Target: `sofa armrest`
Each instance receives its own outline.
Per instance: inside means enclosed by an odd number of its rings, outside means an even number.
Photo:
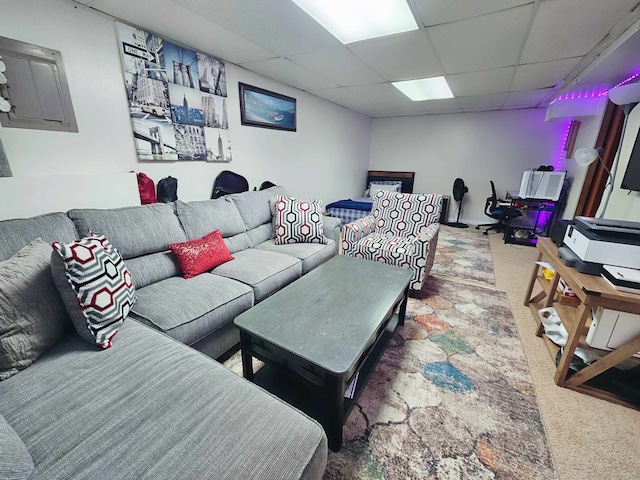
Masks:
[[[363,217],[347,224],[342,227],[342,255],[350,255],[354,252],[356,243],[368,235],[374,232],[375,228],[375,221],[373,215],[368,215],[370,216]]]
[[[323,228],[325,237],[334,241],[338,246],[340,242],[340,235],[342,223],[341,219],[337,217],[333,217],[324,215],[323,218]]]

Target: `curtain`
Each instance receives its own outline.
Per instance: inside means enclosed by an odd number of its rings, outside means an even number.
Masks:
[[[596,161],[589,166],[575,212],[575,216],[596,216],[596,214],[609,180],[609,175],[600,162]],[[611,170],[619,144],[624,120],[624,113],[622,107],[616,105],[609,101],[607,105],[596,144],[596,147],[601,147],[605,150],[602,155],[602,161],[610,171]]]

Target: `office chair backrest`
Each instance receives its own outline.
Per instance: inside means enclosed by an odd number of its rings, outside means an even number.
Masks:
[[[498,198],[497,195],[494,183],[491,179],[490,181],[491,189],[492,193],[491,197],[487,198],[487,205],[488,207],[490,203],[490,210],[496,209],[497,207]]]
[[[219,173],[214,182],[211,198],[215,199],[228,194],[244,192],[249,190],[249,185],[246,178],[234,172],[225,170]]]

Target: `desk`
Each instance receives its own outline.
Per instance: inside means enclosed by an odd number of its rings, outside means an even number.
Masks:
[[[620,311],[640,314],[640,295],[618,291],[613,288],[600,277],[580,273],[574,268],[566,266],[557,254],[557,246],[548,238],[541,237],[537,243],[538,261],[545,260],[553,266],[556,273],[553,280],[547,280],[539,274],[540,266],[535,263],[523,304],[529,307],[538,325],[536,335],[543,337],[554,361],[560,348],[550,341],[544,334],[544,328],[540,321],[537,311],[553,305],[568,333],[568,340],[556,369],[555,384],[633,408],[640,409],[613,394],[584,383],[614,366],[628,359],[639,360],[632,356],[640,351],[640,336],[632,339],[614,351],[602,350],[590,347],[586,342],[586,336],[591,320],[591,309],[599,306]],[[572,375],[568,375],[571,360],[577,347],[607,355],[594,363]],[[577,295],[579,303],[577,307],[562,305],[556,301],[557,285],[561,277]],[[542,287],[542,291],[531,297],[536,283]]]
[[[537,243],[537,235],[545,236],[549,236],[549,229],[558,216],[564,204],[564,201],[558,200],[551,200],[531,198],[521,198],[516,191],[507,191],[507,200],[510,201],[510,207],[520,210],[524,215],[517,218],[524,218],[526,212],[535,212],[535,222],[531,225],[511,225],[512,219],[507,219],[506,226],[503,239],[505,243],[515,243],[533,246]],[[529,232],[528,238],[517,238],[514,233],[518,230],[524,230]]]

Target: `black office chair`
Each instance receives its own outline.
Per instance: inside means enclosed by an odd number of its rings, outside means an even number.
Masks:
[[[214,182],[211,199],[216,199],[228,194],[244,192],[249,190],[249,185],[246,178],[236,173],[226,170],[219,173]]]
[[[484,211],[487,216],[498,221],[490,224],[481,224],[476,226],[476,230],[482,227],[488,227],[483,233],[484,235],[488,235],[489,230],[495,229],[499,233],[510,224],[508,223],[513,219],[522,216],[522,214],[518,209],[508,206],[500,206],[498,202],[505,202],[498,199],[495,187],[494,182],[490,180],[492,195],[486,199],[485,207]]]

